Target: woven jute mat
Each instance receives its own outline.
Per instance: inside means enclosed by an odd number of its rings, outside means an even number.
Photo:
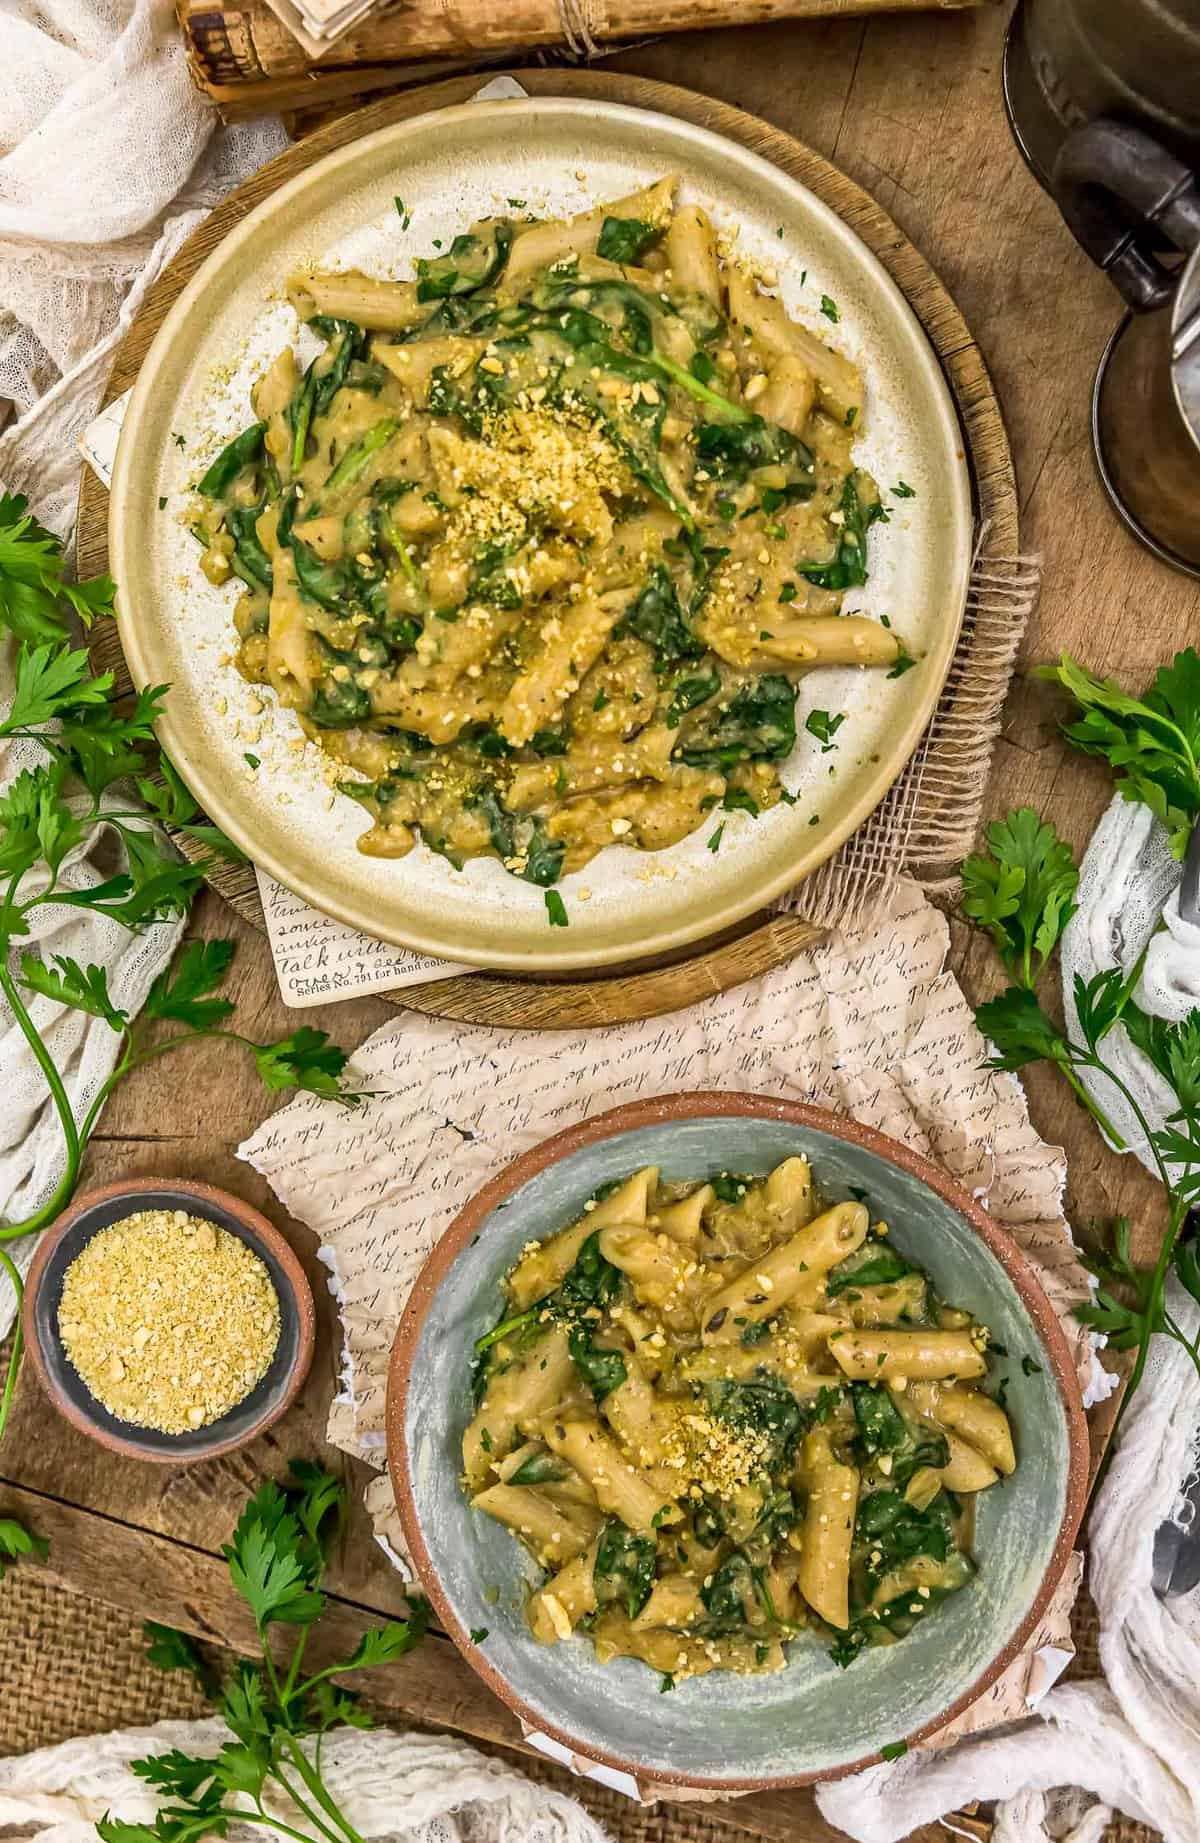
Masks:
[[[195,1719],[207,1711],[197,1688],[180,1673],[164,1674],[146,1663],[140,1625],[124,1612],[49,1585],[28,1565],[15,1568],[0,1584],[0,1754],[22,1753],[82,1734],[103,1733],[165,1719]],[[698,1807],[644,1806],[527,1755],[477,1742],[481,1750],[508,1758],[532,1779],[575,1795],[620,1843],[745,1843],[744,1833],[706,1817]],[[1093,1675],[1097,1667],[1094,1610],[1082,1597],[1073,1620],[1078,1654],[1070,1675]],[[1156,1843],[1157,1833],[1121,1819],[1106,1831],[1104,1843]]]

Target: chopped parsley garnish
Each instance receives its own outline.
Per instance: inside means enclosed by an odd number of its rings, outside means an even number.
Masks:
[[[395,196],[393,200],[397,215],[401,218],[401,229],[407,231],[411,223],[411,213],[407,208],[404,202],[399,196]]]
[[[893,496],[901,498],[916,498],[916,493],[914,489],[901,479],[891,488]]]
[[[161,494],[158,498],[158,509],[161,511],[167,506],[167,496]]]
[[[659,1693],[666,1693],[675,1689],[675,1679],[673,1675],[669,1674],[665,1674],[660,1678],[659,1689]]]
[[[715,853],[719,849],[724,828],[724,822],[722,822],[714,831],[707,841],[707,847],[709,851]]]
[[[489,1628],[485,1627],[475,1627],[470,1630],[470,1639],[473,1644],[480,1644],[489,1636]]]
[[[917,661],[903,649],[899,656],[887,673],[888,679],[895,679],[901,677],[908,671],[917,665]]]
[[[1021,1360],[1021,1370],[1027,1376],[1043,1373],[1042,1366],[1029,1356],[1025,1354]]]
[[[836,746],[833,740],[834,735],[846,720],[845,712],[832,715],[824,709],[815,709],[808,714],[805,723],[805,729],[821,743],[823,753]]]
[[[879,1752],[882,1760],[892,1762],[904,1756],[909,1748],[904,1740],[880,1746]]]
[[[826,294],[822,294],[820,304],[820,312],[833,323],[838,323],[840,319],[839,309],[835,301]]]
[[[261,764],[259,757],[251,752],[245,752],[243,758],[252,769],[257,770]]]
[[[563,899],[558,891],[553,889],[546,889],[545,894],[545,904],[550,926],[565,927],[569,925],[569,920]]]

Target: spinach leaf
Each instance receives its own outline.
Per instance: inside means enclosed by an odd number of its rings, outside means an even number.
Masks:
[[[621,1351],[597,1346],[589,1330],[577,1322],[570,1331],[568,1341],[570,1356],[598,1402],[624,1383],[627,1376],[627,1368]]]
[[[857,483],[862,476],[852,473],[844,480],[839,509],[843,516],[837,553],[832,562],[822,565],[798,564],[797,572],[816,586],[834,591],[840,591],[867,583],[867,532],[875,521],[887,521],[887,513],[878,500],[863,504]]]
[[[700,1597],[712,1620],[725,1627],[745,1625],[755,1601],[754,1580],[749,1562],[741,1551],[735,1550],[714,1572],[700,1591]]]
[[[509,610],[521,607],[523,598],[519,587],[505,572],[503,567],[512,553],[504,544],[495,543],[485,546],[476,556],[468,590],[468,599]]]
[[[312,414],[314,419],[325,412],[346,380],[351,362],[359,356],[365,342],[365,336],[358,326],[348,321],[335,321],[332,328],[340,340],[325,371],[314,370],[314,382],[312,402]],[[314,367],[321,363],[317,360]]]
[[[614,1519],[605,1525],[600,1537],[593,1568],[593,1584],[598,1605],[619,1602],[632,1620],[642,1610],[653,1588],[655,1575],[656,1540],[653,1536],[636,1534]]]
[[[696,1540],[705,1548],[716,1548],[725,1532],[724,1520],[719,1510],[707,1503],[702,1503],[693,1512],[693,1530]]]
[[[622,1271],[605,1258],[600,1249],[599,1231],[590,1235],[583,1243],[573,1266],[562,1282],[557,1295],[565,1308],[572,1309],[608,1306],[621,1287]]]
[[[662,230],[641,220],[605,217],[596,245],[596,255],[618,264],[630,264],[638,262],[644,253],[662,240]]]
[[[676,682],[665,717],[666,726],[673,728],[678,726],[684,714],[717,694],[721,684],[719,676],[715,673],[682,678]]]
[[[368,693],[353,679],[342,682],[327,677],[315,691],[310,703],[308,713],[313,723],[326,728],[339,728],[352,726],[370,716],[371,705]]]
[[[475,796],[473,803],[486,819],[493,846],[506,864],[519,859],[524,865],[515,874],[539,887],[548,888],[557,880],[561,872],[566,849],[565,842],[549,838],[541,818],[524,818],[510,813],[494,789],[486,789]]]
[[[862,1287],[894,1283],[917,1270],[893,1247],[876,1239],[868,1239],[861,1247],[829,1271],[826,1281],[827,1296],[832,1298],[850,1287]]]
[[[267,424],[263,422],[256,422],[232,440],[216,457],[198,483],[197,490],[206,497],[215,499],[221,497],[242,471],[256,461],[261,453]]]
[[[788,465],[803,473],[812,473],[813,457],[806,445],[788,431],[756,415],[743,422],[702,423],[696,427],[694,438],[697,456],[703,466],[712,474],[733,480],[744,480],[752,470],[765,465]]]
[[[780,760],[791,752],[796,740],[795,711],[796,686],[781,674],[764,674],[744,684],[725,707],[706,713],[701,725],[678,753],[678,759],[692,766],[725,768],[745,759]]]
[[[322,563],[313,550],[300,538],[293,536],[291,542],[298,586],[303,596],[329,610],[343,613],[357,601],[354,580],[344,563]]]
[[[512,225],[503,220],[492,225],[490,237],[480,237],[468,232],[455,236],[447,253],[432,259],[417,259],[416,268],[418,277],[417,298],[420,302],[437,301],[474,293],[491,285],[499,276],[507,262],[514,235]]]
[[[796,1398],[783,1382],[766,1372],[759,1372],[754,1378],[740,1382],[722,1378],[711,1380],[704,1387],[705,1402],[713,1415],[733,1427],[765,1435],[769,1446],[767,1469],[772,1469],[788,1457],[805,1427],[805,1414]]]
[[[893,1453],[909,1439],[908,1424],[895,1405],[887,1389],[878,1383],[854,1383],[851,1390],[852,1402],[860,1440],[866,1454]]]
[[[236,573],[251,587],[262,587],[270,591],[273,585],[273,572],[270,559],[257,537],[256,523],[263,510],[263,502],[251,507],[226,506],[225,523],[236,543],[232,565]]]
[[[752,1177],[728,1173],[721,1173],[710,1180],[715,1194],[719,1200],[728,1204],[737,1204],[755,1181]]]
[[[647,642],[661,659],[672,662],[687,658],[701,657],[705,650],[704,645],[693,632],[683,613],[674,580],[665,565],[659,563],[652,567],[646,584],[623,617],[618,632],[630,633]]]
[[[507,1483],[516,1486],[531,1486],[560,1481],[567,1476],[567,1469],[547,1451],[540,1451],[528,1456],[516,1470],[509,1475]]]
[[[940,1493],[924,1512],[908,1505],[900,1491],[888,1490],[871,1494],[861,1502],[856,1523],[856,1537],[866,1538],[869,1544],[865,1573],[870,1586],[904,1563],[919,1555],[928,1555],[938,1561],[945,1561],[954,1545],[952,1506],[946,1493]]]
[[[851,1397],[861,1445],[868,1456],[890,1453],[892,1461],[890,1477],[894,1487],[904,1486],[920,1467],[939,1469],[949,1463],[949,1448],[944,1436],[928,1422],[911,1420],[901,1413],[887,1389],[881,1384],[855,1383],[851,1386]]]

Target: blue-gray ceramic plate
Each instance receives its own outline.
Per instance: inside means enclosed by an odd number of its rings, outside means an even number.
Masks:
[[[1015,1245],[957,1185],[926,1160],[865,1126],[823,1110],[761,1096],[698,1094],[635,1102],[571,1128],[518,1159],[479,1193],[444,1234],[417,1281],[397,1334],[389,1383],[388,1452],[400,1517],[414,1562],[442,1623],[478,1673],[524,1722],[584,1756],[647,1782],[746,1791],[806,1783],[865,1766],[886,1746],[933,1732],[984,1691],[1012,1659],[1036,1624],[1067,1562],[1085,1502],[1087,1427],[1067,1342],[1031,1268]],[[668,1180],[703,1180],[725,1169],[764,1174],[795,1153],[809,1157],[823,1195],[834,1201],[861,1189],[901,1250],[930,1272],[938,1293],[971,1310],[1009,1354],[995,1365],[1006,1381],[1019,1458],[1017,1472],[979,1499],[976,1536],[977,1578],[896,1646],[868,1649],[844,1672],[833,1664],[815,1634],[791,1642],[785,1671],[761,1678],[714,1672],[660,1694],[658,1674],[630,1657],[600,1666],[586,1637],[547,1647],[533,1642],[522,1613],[534,1566],[503,1526],[471,1509],[460,1488],[462,1432],[471,1415],[472,1342],[495,1322],[502,1300],[498,1284],[528,1239],[542,1239],[575,1218],[598,1185],[654,1163]]]

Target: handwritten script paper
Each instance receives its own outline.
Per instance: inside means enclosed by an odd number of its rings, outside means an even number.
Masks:
[[[387,1366],[396,1322],[423,1261],[454,1216],[481,1185],[518,1154],[571,1123],[637,1097],[704,1089],[762,1092],[823,1105],[862,1120],[932,1158],[986,1205],[1036,1264],[1071,1346],[1085,1392],[1104,1394],[1090,1338],[1069,1311],[1089,1290],[1062,1212],[1063,1156],[1037,1138],[1016,1078],[980,1069],[986,1052],[965,997],[944,966],[949,927],[914,885],[906,882],[868,938],[837,936],[763,978],[667,1017],[585,1033],[498,1030],[406,1015],[369,1038],[352,1060],[355,1078],[377,1096],[353,1114],[306,1096],[281,1109],[240,1148],[240,1155],[267,1178],[286,1208],[317,1231],[344,1331],[343,1386],[331,1409],[328,1437],[345,1450],[382,1467]],[[1025,1652],[973,1710],[937,1738],[941,1746],[965,1730],[1023,1715],[1071,1656],[1069,1614],[1080,1576],[1074,1569]],[[393,1555],[404,1548],[385,1474],[368,1487],[367,1503],[380,1539]]]
[[[294,1008],[303,1008],[373,992],[388,991],[449,976],[468,969],[413,950],[395,947],[372,938],[316,910],[259,869],[256,873],[274,963],[284,1004]]]

